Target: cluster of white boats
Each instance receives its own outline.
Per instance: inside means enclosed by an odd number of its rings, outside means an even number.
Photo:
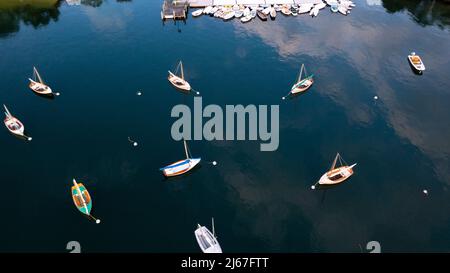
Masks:
[[[314,17],[318,15],[319,11],[329,6],[332,12],[336,13],[338,12],[344,15],[349,14],[351,9],[356,6],[351,0],[326,0],[325,1],[317,4],[312,3],[298,4],[293,5],[287,4],[280,5],[276,4],[272,5],[247,5],[219,6],[208,6],[202,9],[197,9],[190,14],[194,17],[198,17],[202,15],[210,15],[210,16],[222,19],[226,21],[236,18],[240,19],[242,23],[248,22],[257,17],[258,17],[263,21],[267,21],[269,17],[274,21],[279,11],[284,15],[289,16],[297,16],[300,14],[308,14]]]

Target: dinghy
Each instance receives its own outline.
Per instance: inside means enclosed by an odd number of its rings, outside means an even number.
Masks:
[[[92,201],[89,193],[85,187],[82,183],[78,183],[74,178],[73,180],[73,185],[71,188],[71,192],[73,201],[78,210],[85,215],[92,219],[98,224],[100,223],[100,219],[97,219],[91,215],[92,205]]]
[[[226,21],[233,19],[235,17],[235,13],[234,11],[230,11],[223,16],[223,20]]]
[[[293,85],[290,92],[291,94],[295,94],[299,93],[304,92],[310,88],[314,82],[314,75],[307,76],[306,68],[305,67],[303,63],[301,67],[301,68],[297,82]],[[305,77],[303,80],[302,78],[303,70],[305,73]]]
[[[329,171],[322,175],[321,179],[315,184],[326,185],[333,185],[341,183],[348,179],[352,174],[353,176],[353,169],[357,164],[358,163],[352,164],[354,165],[349,166],[346,164],[343,164],[342,160],[345,163],[345,162],[342,158],[338,152]],[[336,167],[336,164],[339,159],[340,167]],[[316,188],[312,185],[312,189]]]
[[[420,57],[421,56],[416,55],[415,51],[414,53],[413,51],[409,56],[408,54],[408,59],[413,68],[418,72],[421,73],[425,70],[425,67]]]
[[[191,87],[189,83],[184,79],[184,73],[182,61],[180,61],[176,69],[175,73],[173,73],[170,71],[168,71],[169,74],[168,79],[169,81],[174,87],[187,92],[191,91]],[[181,74],[182,75],[178,76],[176,74],[179,68],[181,72]]]
[[[276,8],[271,8],[270,13],[270,18],[273,20],[275,20],[277,13],[275,9]]]
[[[33,140],[32,139],[31,137],[27,137],[24,133],[25,130],[22,122],[13,116],[11,114],[5,105],[3,105],[5,110],[5,114],[6,116],[4,120],[4,123],[6,127],[12,134],[17,136],[20,137],[25,138],[29,141]]]
[[[242,23],[246,23],[252,20],[252,19],[251,15],[247,15],[249,16],[245,16],[240,19]]]
[[[203,14],[203,9],[199,9],[197,10],[192,12],[191,14],[193,17],[197,17]]]
[[[267,15],[262,12],[261,10],[257,10],[257,16],[263,21],[267,21]]]
[[[33,79],[29,78],[30,83],[29,84],[29,88],[34,92],[39,95],[48,96],[54,96],[54,95],[58,96],[60,94],[58,93],[53,93],[51,89],[48,85],[45,84],[37,70],[36,67],[33,67]]]
[[[184,145],[186,157],[186,159],[180,160],[160,169],[166,177],[171,177],[181,175],[186,173],[195,167],[201,160],[201,158],[192,158],[190,155],[186,141],[184,139]]]
[[[203,253],[222,253],[222,250],[216,236],[215,231],[214,224],[214,220],[212,217],[212,227],[213,231],[212,233],[204,226],[199,225],[198,223],[197,228],[194,233],[197,241]]]
[[[331,11],[334,13],[338,12],[338,3],[336,2],[332,2],[330,6],[331,6]]]
[[[281,10],[281,13],[287,16],[291,15],[293,13],[289,10],[291,9],[287,6],[283,6]]]

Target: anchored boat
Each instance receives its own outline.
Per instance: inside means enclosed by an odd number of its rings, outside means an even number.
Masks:
[[[301,68],[297,81],[292,87],[290,93],[287,95],[293,95],[304,92],[310,88],[313,85],[314,81],[314,75],[312,74],[308,76],[307,75],[306,69],[303,63],[301,67]],[[303,70],[305,74],[305,78],[303,80],[302,78]],[[282,98],[285,99],[285,97]]]
[[[45,84],[40,75],[36,67],[33,67],[33,79],[29,78],[30,83],[29,84],[29,88],[34,92],[39,95],[48,96],[55,96],[53,95],[59,96],[59,93],[53,93],[51,88],[47,85]]]
[[[92,205],[92,201],[89,193],[85,187],[82,183],[78,183],[74,178],[73,180],[73,185],[71,188],[71,192],[73,201],[78,210],[85,215],[92,219],[98,224],[101,222],[100,219],[97,219],[91,215]]]
[[[171,177],[181,175],[186,173],[194,168],[201,160],[201,158],[192,158],[189,152],[187,144],[185,140],[184,141],[184,146],[186,157],[186,159],[180,160],[160,169],[166,177]]]
[[[416,55],[415,51],[414,53],[413,51],[409,56],[408,54],[408,59],[413,68],[418,72],[421,73],[425,70],[425,67],[420,57],[421,56]]]
[[[184,79],[184,73],[182,61],[181,60],[177,66],[175,73],[173,73],[170,71],[168,71],[169,74],[168,79],[169,81],[174,87],[186,92],[187,92],[191,91],[191,87],[189,83]],[[179,69],[180,71],[180,76],[178,76],[176,75]]]
[[[217,237],[215,233],[214,222],[214,218],[212,218],[212,227],[213,231],[212,233],[204,226],[200,226],[202,225],[198,224],[198,228],[195,231],[195,236],[199,245],[201,249],[204,253],[222,253],[222,250],[220,245],[218,241],[217,242]]]
[[[342,158],[338,152],[334,160],[330,169],[327,173],[323,174],[319,181],[315,184],[326,185],[333,185],[341,183],[348,179],[352,174],[353,176],[353,168],[358,164],[356,163],[352,165],[348,166]],[[339,159],[340,167],[336,167],[336,164]],[[313,188],[311,189],[315,189],[315,185],[311,187]]]
[[[5,114],[6,116],[4,120],[4,123],[7,129],[14,135],[25,138],[29,141],[33,140],[32,139],[32,138],[25,135],[24,132],[25,131],[23,123],[19,120],[13,116],[11,114],[5,105],[3,105],[5,110]]]

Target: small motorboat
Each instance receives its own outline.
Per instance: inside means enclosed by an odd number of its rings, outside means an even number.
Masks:
[[[170,71],[168,71],[169,74],[168,79],[171,84],[176,88],[181,90],[187,92],[191,91],[191,87],[189,83],[184,79],[184,73],[182,61],[181,60],[177,66],[175,73],[173,73]],[[181,74],[182,75],[178,76],[176,74],[179,68],[181,72]]]
[[[214,6],[209,13],[209,14],[211,17],[215,15],[214,14],[219,10],[219,8]]]
[[[290,9],[292,15],[294,16],[298,16],[298,12],[296,8],[292,6]]]
[[[246,15],[248,16],[245,16],[240,19],[242,23],[246,23],[252,20],[252,19],[251,15]]]
[[[322,3],[316,4],[315,7],[316,8],[320,10],[326,7],[326,5],[323,1]]]
[[[186,157],[187,158],[173,163],[160,169],[165,177],[171,177],[181,175],[186,173],[194,168],[201,160],[201,158],[192,158],[189,152],[187,144],[185,140],[184,141],[184,145]]]
[[[263,10],[262,11],[265,15],[269,15],[272,8],[271,7],[267,7]]]
[[[257,16],[263,21],[267,21],[267,17],[269,17],[260,10],[257,10]]]
[[[218,241],[217,242],[217,237],[215,233],[214,223],[214,219],[212,219],[212,227],[213,231],[212,233],[204,226],[199,225],[198,223],[197,228],[194,233],[197,241],[203,253],[222,253],[222,250],[220,245]]]
[[[244,17],[251,16],[251,11],[247,6],[244,10],[243,15]]]
[[[357,165],[356,163],[352,165],[348,166],[342,158],[338,152],[329,171],[322,175],[322,176],[318,182],[313,186],[310,188],[315,189],[316,184],[323,185],[333,185],[341,183],[348,179],[349,177],[353,175],[353,168]],[[340,163],[340,167],[336,167],[337,159]]]
[[[338,6],[338,10],[341,14],[346,15],[347,15],[348,11],[348,10],[344,5],[340,4]]]
[[[239,10],[235,11],[235,16],[234,14],[235,18],[239,18],[243,16],[243,11]]]
[[[331,8],[330,8],[333,13],[339,12],[338,11],[338,4],[337,2],[333,2],[330,4]]]
[[[253,18],[256,18],[257,14],[257,10],[256,9],[252,9],[250,14],[253,20]]]
[[[193,17],[197,17],[203,14],[203,9],[199,9],[197,10],[192,12],[191,14]]]
[[[419,55],[416,55],[415,51],[410,53],[412,54],[408,55],[408,59],[411,65],[417,72],[422,73],[425,69],[425,67]]]
[[[276,18],[277,13],[275,9],[276,8],[271,8],[270,12],[270,16],[271,20],[275,20]]]
[[[100,219],[97,219],[91,215],[92,205],[92,201],[89,193],[85,187],[82,183],[78,183],[74,178],[73,180],[73,185],[71,188],[71,193],[73,201],[78,210],[85,215],[92,219],[98,224],[100,223]]]
[[[6,116],[4,120],[4,123],[9,132],[19,137],[24,138],[31,142],[32,138],[27,136],[24,134],[25,130],[23,123],[11,114],[5,105],[3,105],[5,110],[5,114]]]
[[[279,4],[274,4],[273,7],[274,8],[276,12],[281,12],[282,6],[278,5]]]
[[[315,7],[312,9],[311,10],[309,14],[313,17],[316,17],[318,15],[319,11],[319,9]]]

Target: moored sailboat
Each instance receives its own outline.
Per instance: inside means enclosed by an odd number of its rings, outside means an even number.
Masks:
[[[3,105],[5,110],[5,114],[6,116],[4,120],[4,123],[6,127],[12,134],[17,136],[20,137],[25,138],[29,141],[33,140],[32,139],[32,138],[25,135],[25,129],[23,123],[12,115],[9,111],[5,105]]]
[[[314,190],[317,184],[322,185],[333,185],[341,183],[348,179],[349,177],[353,175],[353,168],[358,164],[356,163],[349,166],[348,166],[342,158],[338,152],[335,158],[329,171],[322,175],[320,179],[316,184],[311,187]],[[340,166],[336,167],[337,162],[339,159]]]
[[[213,232],[209,231],[205,226],[201,226],[200,224],[197,224],[197,228],[194,233],[197,241],[201,249],[204,253],[222,253],[222,250],[220,245],[217,239],[215,232],[214,222],[214,218],[212,218],[212,228]]]
[[[59,96],[59,93],[53,93],[51,88],[47,85],[45,84],[36,67],[33,67],[33,79],[29,78],[30,83],[29,84],[29,88],[34,92],[39,95],[46,96],[55,96],[53,95]]]
[[[201,160],[201,158],[192,158],[189,152],[187,144],[185,140],[184,141],[184,147],[185,151],[186,159],[181,160],[173,163],[160,169],[165,177],[171,177],[181,175],[186,173],[194,168]]]
[[[97,219],[91,215],[92,205],[92,200],[90,195],[86,188],[82,183],[78,183],[74,178],[73,180],[73,185],[71,188],[71,193],[73,201],[78,210],[85,215],[92,219],[98,224],[101,222],[100,219]]]
[[[176,69],[175,73],[173,73],[170,71],[168,71],[169,74],[168,79],[169,81],[174,87],[186,92],[187,92],[191,91],[191,87],[189,83],[184,79],[184,73],[182,61],[180,61]],[[180,70],[180,76],[176,75],[179,69]]]
[[[292,87],[290,93],[287,95],[293,95],[304,92],[310,88],[313,85],[314,81],[314,75],[312,74],[308,76],[304,64],[302,64],[300,72],[297,81]],[[302,75],[304,71],[306,77],[302,79]],[[281,98],[285,100],[285,97]]]

